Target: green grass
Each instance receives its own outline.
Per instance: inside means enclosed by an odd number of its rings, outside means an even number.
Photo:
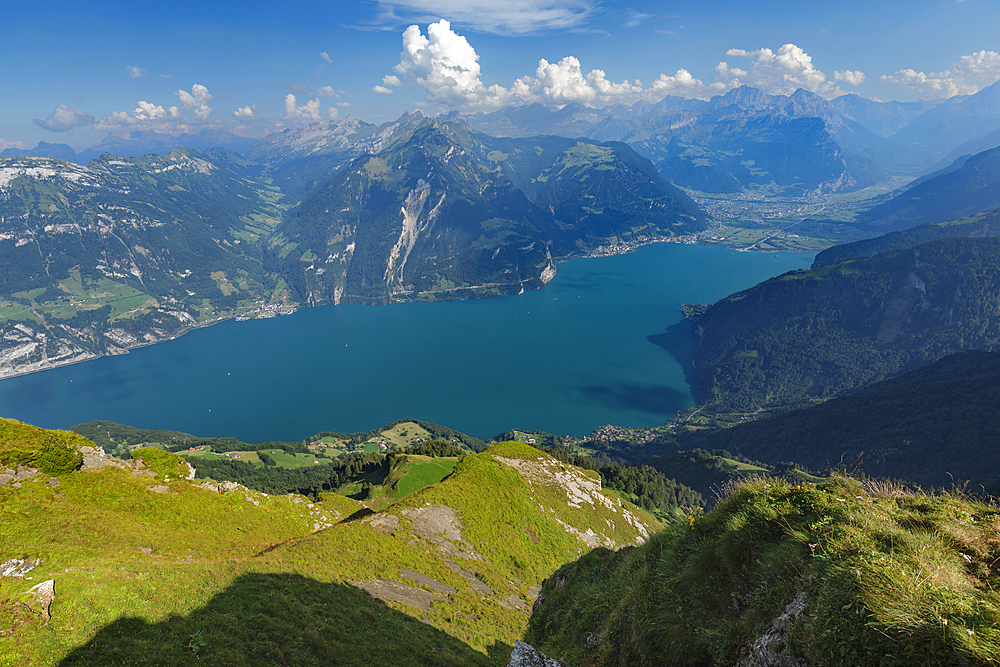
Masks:
[[[93,445],[90,441],[72,432],[41,429],[15,420],[0,419],[0,465],[14,469],[18,464],[36,468],[49,475],[64,475],[78,469],[84,460],[77,450],[81,447]]]
[[[400,467],[399,472],[395,475],[398,479],[393,483],[393,488],[397,497],[404,498],[424,488],[437,483],[452,473],[459,459],[452,457],[443,457],[433,458],[424,456],[410,455]]]
[[[807,609],[787,637],[794,655],[813,665],[997,665],[1000,654],[1000,577],[995,566],[1000,556],[1000,509],[958,497],[913,494],[891,485],[836,478],[824,483],[793,486],[760,478],[741,482],[715,510],[659,534],[643,546],[629,552],[595,551],[559,571],[567,584],[559,589],[551,578],[543,590],[546,600],[533,617],[527,639],[548,654],[575,664],[604,665],[635,664],[679,665],[736,664],[754,638],[762,635],[800,591],[807,593]],[[602,638],[595,650],[583,646],[589,633]]]
[[[361,519],[366,513],[356,501],[329,493],[313,506],[297,495],[268,496],[240,489],[220,494],[176,478],[183,462],[180,456],[145,447],[134,452],[158,477],[113,467],[61,475],[55,487],[44,477],[0,489],[0,562],[12,557],[42,558],[30,581],[0,579],[0,665],[188,665],[197,662],[219,665],[506,665],[512,643],[526,632],[532,587],[587,547],[552,518],[556,515],[570,525],[605,529],[605,516],[584,507],[568,508],[564,491],[526,482],[488,452],[464,457],[447,480],[419,489],[385,512],[397,518],[398,528],[383,533]],[[414,570],[458,590],[423,609],[399,602],[382,603],[358,591],[352,582],[381,578],[409,583],[405,570]],[[461,547],[479,554],[473,561],[440,551],[437,544],[414,530],[407,513],[430,506],[452,507],[463,525]],[[401,464],[395,491],[404,492],[447,472],[449,462],[415,457]],[[20,604],[31,584],[48,579],[55,580],[56,597],[49,624]],[[83,438],[26,427],[35,440],[3,445],[10,451],[32,447],[39,438]],[[466,577],[447,566],[448,559],[456,561],[496,592],[491,597],[472,587]],[[506,444],[493,453],[509,457],[545,455],[521,445]],[[320,510],[333,520],[334,526],[313,533]],[[522,610],[507,608],[499,602],[510,595],[521,601]],[[617,514],[618,534],[632,542],[637,533],[625,531]]]

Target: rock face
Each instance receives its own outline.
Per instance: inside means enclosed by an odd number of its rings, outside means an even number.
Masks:
[[[789,655],[786,639],[788,628],[802,613],[806,605],[806,592],[801,592],[787,605],[784,613],[772,621],[772,626],[767,632],[756,639],[750,649],[750,654],[743,658],[737,663],[737,667],[807,667],[807,663],[803,660],[794,658]]]
[[[516,642],[507,667],[567,667],[564,662],[553,659],[546,656],[530,645],[518,640]]]
[[[0,577],[24,578],[26,574],[36,567],[41,563],[41,559],[22,559],[12,558],[0,564]]]
[[[50,612],[50,607],[55,598],[54,587],[54,580],[48,580],[34,586],[27,592],[31,600],[29,606],[33,612],[40,613],[46,624],[51,619]]]

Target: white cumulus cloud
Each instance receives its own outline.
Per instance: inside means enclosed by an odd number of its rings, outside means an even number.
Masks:
[[[65,132],[79,126],[91,125],[95,123],[94,117],[87,114],[77,107],[63,104],[59,104],[52,113],[46,119],[34,119],[34,123],[47,130],[54,132]]]
[[[392,75],[387,75],[383,77],[383,85],[389,87],[397,87],[402,85],[402,83],[398,76]]]
[[[766,48],[750,51],[739,49],[728,49],[726,56],[748,58],[753,60],[748,83],[772,94],[790,94],[800,88],[829,98],[843,93],[835,85],[827,81],[826,74],[814,67],[811,57],[802,48],[790,43],[782,46],[776,51]]]
[[[193,84],[190,94],[183,90],[179,90],[174,93],[179,99],[183,106],[193,110],[194,116],[200,120],[206,120],[212,112],[212,110],[209,104],[213,98],[206,87],[200,84]]]
[[[551,30],[562,30],[580,27],[597,11],[599,4],[597,0],[377,0],[383,21],[406,21],[431,22],[446,16],[456,24],[470,27],[477,31],[499,34],[523,34]]]
[[[137,104],[137,108],[133,111],[133,115],[136,120],[155,120],[163,118],[167,115],[164,107],[140,100]]]
[[[303,105],[297,105],[297,99],[294,94],[288,93],[285,98],[283,118],[295,121],[318,121],[321,119],[319,98],[307,102]]]
[[[335,89],[331,86],[327,85],[319,88],[314,92],[320,97],[327,97],[338,98],[342,97],[346,93],[340,89]]]
[[[0,150],[11,148],[19,149],[24,150],[24,145],[22,141],[8,141],[0,137]]]
[[[392,89],[379,85],[375,85],[372,89],[373,92],[379,94],[393,94],[394,91]]]
[[[834,72],[834,81],[843,81],[853,86],[857,86],[864,82],[866,77],[864,73],[860,71],[848,70],[838,70]]]
[[[731,88],[739,85],[738,77],[746,76],[746,72],[737,68],[729,68],[725,62],[720,62],[716,69],[717,75],[726,82],[718,81],[706,85],[702,80],[696,78],[687,70],[683,68],[678,69],[674,75],[670,76],[661,73],[659,77],[652,82],[645,92],[646,99],[653,100],[661,99],[667,95],[689,98],[697,98],[704,99],[722,93]]]
[[[425,37],[421,32],[418,25],[411,25],[403,32],[403,50],[400,56],[400,63],[394,67],[397,74],[424,87],[427,92],[429,101],[453,108],[495,108],[500,106],[509,92],[500,86],[485,87],[480,78],[479,56],[465,38],[452,30],[448,21],[443,20],[429,25]]]
[[[233,112],[233,116],[241,121],[254,120],[259,118],[256,105],[248,105],[237,109]]]
[[[983,88],[1000,80],[1000,53],[982,50],[962,57],[947,71],[926,73],[908,68],[899,70],[894,75],[884,75],[880,77],[882,82],[909,88],[915,91],[919,98],[947,98],[956,95],[967,95],[976,93]]]
[[[130,65],[126,65],[124,71],[128,74],[130,78],[139,78],[147,76],[149,74],[146,70],[139,67]]]

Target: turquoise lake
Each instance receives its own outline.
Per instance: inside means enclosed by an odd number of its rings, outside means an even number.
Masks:
[[[681,303],[709,303],[788,270],[809,268],[813,254],[739,252],[720,247],[663,243],[644,246],[632,254],[575,260],[558,266],[557,276],[543,289],[509,297],[438,303],[407,303],[378,307],[353,304],[304,309],[288,316],[243,322],[228,321],[120,356],[104,358],[0,381],[0,415],[45,427],[62,429],[81,422],[105,419],[140,427],[178,430],[202,436],[232,436],[245,441],[298,440],[321,431],[364,432],[400,418],[419,418],[487,439],[513,427],[582,436],[605,424],[640,427],[663,425],[680,409],[696,404],[683,372],[696,346],[690,327],[678,311]],[[647,338],[660,334],[657,346]]]

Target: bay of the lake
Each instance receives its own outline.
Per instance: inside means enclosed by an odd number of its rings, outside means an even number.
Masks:
[[[810,267],[813,254],[739,252],[723,247],[662,243],[645,246],[630,254],[577,260],[559,265],[556,277],[543,289],[508,297],[436,303],[403,303],[386,306],[343,305],[304,309],[286,317],[242,322],[228,321],[131,352],[0,381],[0,415],[49,428],[65,428],[81,422],[105,419],[138,427],[177,430],[203,436],[232,436],[245,441],[299,440],[321,431],[364,432],[404,417],[435,422],[486,439],[514,427],[582,436],[605,424],[639,427],[660,426],[696,401],[683,373],[697,343],[678,309],[682,303],[709,303],[786,271]]]

